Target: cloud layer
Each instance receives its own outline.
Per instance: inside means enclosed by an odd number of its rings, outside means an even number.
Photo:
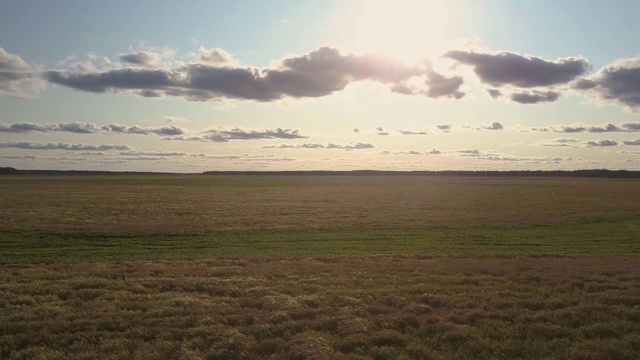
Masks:
[[[35,123],[20,123],[4,124],[0,123],[0,132],[13,133],[22,133],[39,132],[43,133],[52,132],[65,132],[83,134],[97,133],[112,134],[120,133],[123,134],[134,134],[147,135],[152,134],[166,136],[175,136],[185,134],[185,129],[177,126],[169,126],[154,128],[150,127],[130,126],[118,124],[98,125],[91,123],[72,122],[74,123],[41,124]]]
[[[13,148],[35,150],[56,150],[79,151],[103,151],[118,150],[123,151],[128,150],[132,150],[133,148],[127,145],[99,145],[81,144],[59,143],[26,142],[0,142],[0,148]]]
[[[238,128],[233,128],[228,130],[222,129],[213,129],[205,131],[199,135],[191,137],[185,136],[165,138],[165,140],[195,141],[208,142],[226,142],[234,140],[249,140],[272,139],[294,139],[307,138],[307,136],[301,135],[298,130],[277,128],[278,129],[246,130]]]
[[[424,70],[417,67],[408,66],[390,58],[370,55],[361,56],[351,55],[342,55],[336,48],[324,47],[305,55],[286,58],[277,66],[270,68],[241,67],[230,62],[229,54],[219,49],[207,50],[201,49],[198,58],[200,62],[164,68],[124,68],[91,73],[53,70],[44,72],[44,76],[49,82],[79,90],[97,93],[112,92],[131,92],[145,97],[176,96],[195,101],[202,101],[222,99],[239,99],[261,101],[272,101],[287,97],[298,98],[326,96],[343,89],[352,82],[368,80],[393,86],[411,78],[424,75]],[[157,59],[145,52],[123,55],[121,59],[130,63],[145,65],[153,64]]]

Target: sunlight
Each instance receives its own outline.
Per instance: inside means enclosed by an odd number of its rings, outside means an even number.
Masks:
[[[379,0],[356,3],[351,11],[353,15],[353,23],[354,49],[360,52],[379,53],[395,57],[404,61],[415,61],[428,57],[438,56],[446,45],[447,19],[448,7],[446,2],[442,1],[408,0],[391,1]]]

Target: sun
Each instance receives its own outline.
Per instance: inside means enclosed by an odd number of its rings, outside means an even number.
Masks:
[[[394,57],[404,61],[417,61],[426,57],[439,56],[445,47],[448,24],[447,20],[449,11],[447,2],[438,0],[367,0],[354,3],[350,10],[353,41],[352,47],[359,52],[378,53]]]

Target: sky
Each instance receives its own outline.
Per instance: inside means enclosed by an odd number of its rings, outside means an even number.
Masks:
[[[352,0],[189,1],[124,0],[0,0],[0,165],[22,169],[194,172],[236,170],[565,170],[588,169],[640,170],[640,36],[640,1],[551,0],[521,1],[499,0]]]

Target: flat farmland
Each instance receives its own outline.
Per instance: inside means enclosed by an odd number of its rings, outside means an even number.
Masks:
[[[34,176],[0,176],[0,358],[15,359],[111,358],[116,359],[480,359],[638,359],[640,350],[640,181],[628,179],[384,176],[314,176],[140,175]]]

